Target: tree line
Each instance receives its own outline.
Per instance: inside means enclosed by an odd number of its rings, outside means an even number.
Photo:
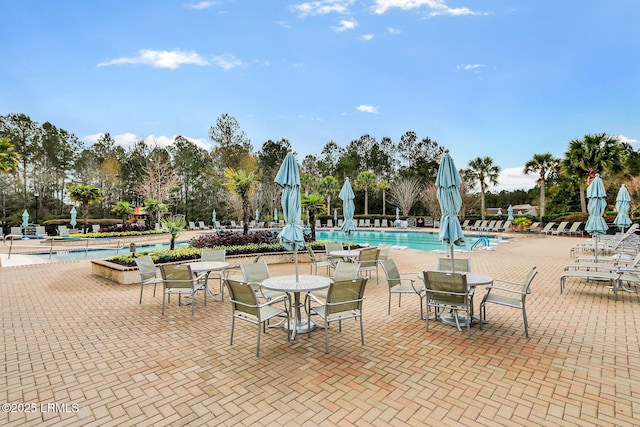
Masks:
[[[232,115],[222,114],[210,128],[209,135],[213,148],[208,151],[186,137],[177,136],[167,148],[141,139],[128,148],[121,147],[106,131],[92,146],[86,147],[77,136],[48,122],[40,125],[25,114],[11,113],[0,118],[0,191],[1,214],[5,224],[19,222],[22,210],[38,211],[40,219],[68,218],[70,209],[80,189],[94,188],[100,190],[91,203],[82,203],[87,213],[96,218],[118,217],[134,206],[149,205],[149,211],[159,216],[164,212],[185,215],[187,219],[211,222],[212,210],[216,210],[218,219],[247,221],[256,211],[262,220],[269,220],[280,205],[280,189],[273,180],[286,154],[295,150],[287,139],[266,140],[257,151]],[[333,216],[334,209],[341,213],[341,202],[337,198],[345,178],[349,177],[356,191],[356,215],[395,215],[398,208],[402,216],[440,216],[434,183],[439,163],[446,148],[428,137],[419,137],[414,131],[408,131],[395,141],[385,135],[381,139],[365,134],[343,146],[334,141],[327,142],[319,153],[305,156],[300,162],[303,203],[309,213]],[[530,203],[539,206],[541,215],[580,211],[586,212],[585,189],[592,177],[599,172],[610,188],[624,182],[637,201],[640,197],[639,154],[629,145],[603,132],[572,140],[563,158],[554,158],[550,153],[534,154],[522,171],[538,176],[538,185],[533,190],[492,193],[491,188],[497,184],[501,169],[488,155],[473,159],[461,172],[464,181],[460,189],[463,200],[463,215],[484,215],[487,206],[505,208],[510,204]]]

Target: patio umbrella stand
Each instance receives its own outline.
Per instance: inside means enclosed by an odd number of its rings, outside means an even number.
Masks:
[[[588,219],[585,225],[585,231],[595,237],[595,247],[594,256],[595,262],[598,262],[598,244],[599,236],[606,233],[608,227],[602,215],[606,207],[606,194],[603,182],[598,173],[588,187],[586,193],[589,200],[587,208],[589,215]]]
[[[440,228],[439,237],[442,242],[449,244],[451,263],[451,271],[455,273],[454,252],[454,245],[462,246],[465,242],[463,232],[458,217],[458,213],[462,205],[462,201],[458,188],[462,181],[448,150],[446,150],[439,167],[436,178],[437,198],[439,202],[441,210]],[[456,314],[445,316],[441,316],[441,321],[446,324],[454,326],[464,325],[471,320],[465,316],[461,316]],[[458,316],[457,320],[454,316]]]
[[[348,241],[348,250],[350,250],[350,237],[352,232],[356,231],[356,225],[353,219],[355,211],[355,206],[354,202],[355,196],[351,186],[349,178],[347,177],[339,195],[340,199],[343,200],[343,207],[344,221],[341,230],[347,235]]]

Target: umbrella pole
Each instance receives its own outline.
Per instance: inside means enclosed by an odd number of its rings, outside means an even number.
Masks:
[[[598,261],[598,243],[599,237],[597,234],[595,237],[595,252],[594,257],[596,264]]]
[[[454,257],[454,249],[453,244],[450,244],[450,250],[451,266],[451,270],[453,274],[455,272]]]
[[[294,250],[294,259],[295,269],[296,283],[300,282],[299,281],[298,262],[298,254],[297,245],[296,248]]]

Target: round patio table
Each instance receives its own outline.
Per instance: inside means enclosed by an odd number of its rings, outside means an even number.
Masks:
[[[222,299],[218,299],[213,295],[216,295],[210,289],[208,285],[208,280],[209,276],[212,271],[222,271],[229,266],[229,262],[215,261],[201,261],[199,262],[193,262],[187,264],[196,275],[202,273],[206,273],[205,282],[205,289],[208,295],[213,299],[217,301],[222,301]],[[222,293],[222,287],[221,290]]]
[[[285,327],[292,332],[292,339],[295,339],[296,333],[304,333],[316,328],[316,324],[312,321],[308,324],[307,319],[302,319],[301,312],[300,293],[307,292],[327,288],[332,282],[331,278],[317,275],[299,275],[296,281],[296,275],[273,276],[264,280],[261,284],[264,288],[282,292],[286,292],[290,296],[293,292],[294,298],[294,318]]]
[[[342,258],[346,261],[352,262],[359,257],[360,251],[358,250],[337,250],[335,251],[328,252],[330,256],[338,258]]]

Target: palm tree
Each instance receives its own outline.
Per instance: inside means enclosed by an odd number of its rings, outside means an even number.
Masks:
[[[366,215],[368,215],[368,193],[370,189],[374,188],[377,182],[377,178],[374,172],[369,171],[365,171],[358,174],[355,181],[355,185],[357,189],[364,190],[365,194],[364,213]]]
[[[244,235],[248,234],[248,227],[250,219],[250,202],[249,197],[255,190],[259,182],[254,172],[248,172],[244,170],[235,170],[231,168],[227,168],[224,175],[225,175],[226,181],[222,184],[226,188],[233,194],[239,197],[242,202],[243,224],[243,233]]]
[[[159,200],[150,198],[146,199],[144,203],[146,212],[151,216],[152,223],[151,225],[153,226],[160,221],[162,214],[167,212],[168,210],[167,206]]]
[[[168,218],[161,220],[162,226],[169,232],[171,236],[170,245],[170,250],[174,250],[175,246],[175,241],[177,237],[185,231],[186,227],[186,222],[184,218],[178,217],[174,217],[172,218]]]
[[[89,205],[99,202],[104,199],[102,190],[90,185],[82,185],[78,185],[69,187],[69,197],[73,200],[82,203],[82,211],[84,222],[84,226],[85,232],[88,227]]]
[[[111,210],[111,212],[121,216],[123,224],[125,223],[127,219],[127,215],[131,215],[134,211],[134,207],[128,202],[124,201],[118,201]]]
[[[315,214],[324,212],[326,207],[324,203],[324,198],[320,195],[316,193],[312,193],[308,195],[302,194],[301,197],[301,207],[307,210],[309,214],[309,220],[312,240],[315,241],[316,239],[315,218]]]
[[[11,172],[17,170],[18,165],[20,160],[20,155],[15,150],[13,145],[8,138],[0,138],[0,172],[6,173]]]
[[[382,215],[386,215],[386,191],[390,188],[390,184],[388,180],[384,179],[381,179],[377,184],[377,188],[381,190],[382,192]]]
[[[481,217],[483,221],[485,218],[485,196],[487,185],[495,185],[499,182],[497,181],[501,168],[493,164],[493,160],[489,157],[478,157],[469,162],[469,168],[463,172],[469,180],[475,184],[476,182],[480,184],[481,196]]]
[[[326,196],[327,213],[331,213],[331,201],[333,196],[339,194],[341,188],[339,182],[335,177],[328,175],[323,178],[320,182],[320,193]]]
[[[541,222],[545,212],[545,188],[547,173],[556,168],[558,164],[558,160],[550,153],[548,152],[543,154],[534,154],[533,158],[525,163],[523,173],[527,175],[534,172],[539,172],[539,177],[538,182],[540,186],[540,206],[539,215]]]
[[[606,171],[610,171],[616,173],[623,170],[624,154],[623,147],[619,140],[615,137],[610,136],[605,133],[593,134],[595,135],[587,134],[581,139],[575,139],[570,141],[568,150],[562,163],[563,170],[568,175],[577,177],[579,185],[581,208],[583,214],[587,212],[585,193],[585,189],[587,185],[587,181],[593,178],[597,173],[601,174]]]

